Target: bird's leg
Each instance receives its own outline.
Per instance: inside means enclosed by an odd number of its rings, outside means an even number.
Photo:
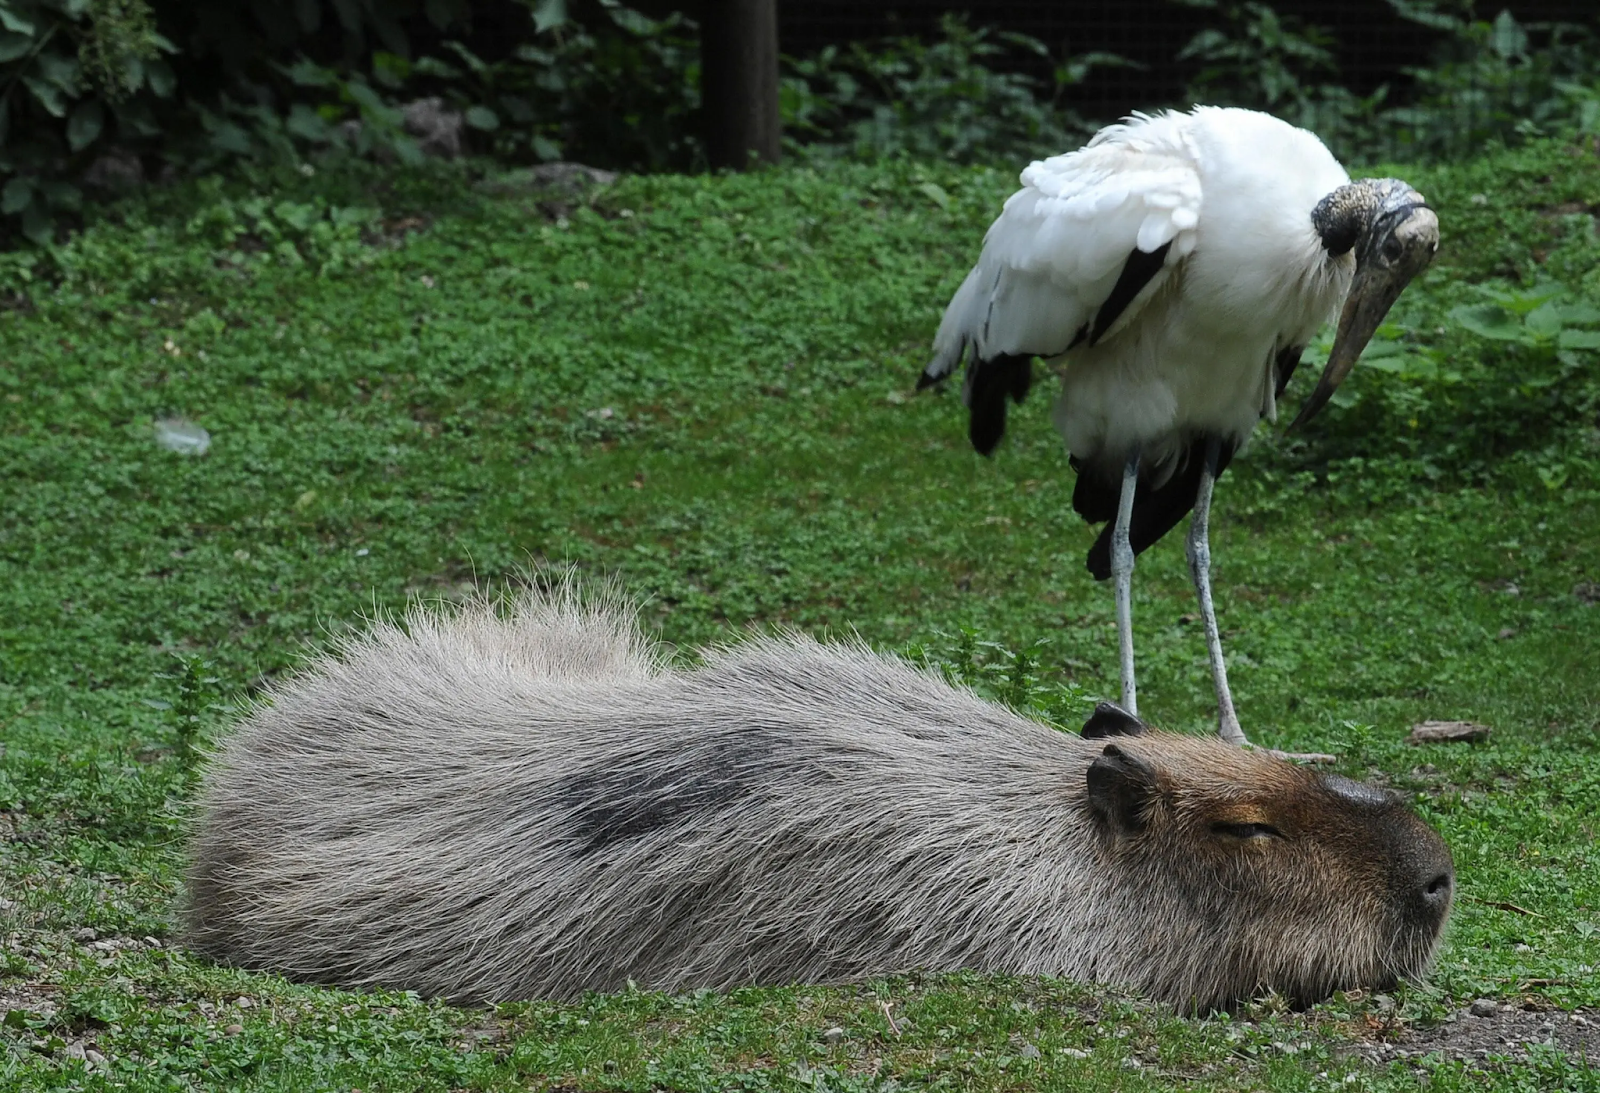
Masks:
[[[1220,439],[1213,437],[1208,440],[1187,542],[1187,555],[1198,596],[1210,663],[1215,685],[1219,715],[1219,735],[1223,741],[1242,746],[1249,744],[1240,726],[1231,696],[1214,608],[1210,576],[1210,553],[1208,537],[1208,516],[1220,454]]]
[[[1134,555],[1129,542],[1129,535],[1133,503],[1138,479],[1139,455],[1135,450],[1125,465],[1119,503],[1111,540],[1111,568],[1115,586],[1116,608],[1119,639],[1122,693],[1122,708],[1134,717],[1138,716],[1134,667],[1131,613],[1131,575],[1134,568]]]
[[[1208,441],[1187,543],[1187,553],[1198,596],[1217,697],[1219,716],[1218,734],[1223,741],[1241,746],[1251,746],[1240,725],[1231,696],[1214,608],[1210,577],[1210,554],[1208,536],[1209,510],[1220,457],[1220,440],[1212,437]],[[1280,758],[1323,764],[1335,762],[1335,757],[1324,753],[1289,753],[1273,751]]]

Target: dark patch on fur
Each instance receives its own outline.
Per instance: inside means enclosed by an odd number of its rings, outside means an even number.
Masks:
[[[1275,398],[1281,399],[1293,375],[1299,366],[1306,347],[1302,345],[1285,348],[1277,354],[1274,365],[1276,385],[1275,390]]]
[[[1110,294],[1097,311],[1089,338],[1089,345],[1095,345],[1138,294],[1163,267],[1171,245],[1170,241],[1150,253],[1135,249],[1129,256]]]
[[[969,403],[969,437],[975,449],[985,456],[990,455],[1004,434],[1007,414],[1006,399],[1019,403],[1026,397],[1032,382],[1032,355],[1003,355],[987,361],[974,361],[969,365],[971,372]]]
[[[1137,736],[1148,732],[1148,726],[1135,716],[1113,703],[1100,702],[1081,730],[1081,736],[1088,739],[1094,739],[1118,736]]]
[[[771,776],[783,747],[782,741],[752,730],[730,735],[720,743],[714,763],[704,755],[688,758],[678,752],[646,752],[635,755],[625,766],[587,769],[562,779],[552,786],[552,797],[571,813],[572,833],[579,843],[574,857],[587,857],[614,843],[636,838],[676,823],[693,813],[718,811],[751,795],[760,779]],[[710,827],[710,821],[698,820],[699,829]]]
[[[1141,471],[1140,482],[1135,494],[1129,532],[1130,545],[1135,556],[1158,541],[1192,510],[1195,503],[1209,437],[1194,438],[1177,468],[1163,485],[1153,488],[1146,486],[1145,472]],[[1120,475],[1114,478],[1090,466],[1088,475],[1080,471],[1074,494],[1074,509],[1083,515],[1086,508],[1095,513],[1106,512],[1099,518],[1108,521],[1088,553],[1086,566],[1097,581],[1111,577],[1111,541],[1120,489]],[[1218,476],[1228,466],[1235,451],[1233,443],[1222,440],[1216,470]],[[1079,492],[1089,478],[1100,478],[1100,483],[1087,486],[1088,504],[1079,506]]]

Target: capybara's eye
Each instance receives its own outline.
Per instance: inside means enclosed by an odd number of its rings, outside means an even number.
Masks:
[[[1282,838],[1282,832],[1272,825],[1263,823],[1232,823],[1218,822],[1211,825],[1212,833],[1240,839]]]

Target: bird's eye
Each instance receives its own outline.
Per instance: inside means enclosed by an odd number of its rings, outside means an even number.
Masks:
[[[1211,829],[1214,834],[1240,839],[1283,838],[1281,831],[1272,825],[1263,823],[1227,823],[1219,822],[1212,824]]]
[[[1391,261],[1398,260],[1403,251],[1403,246],[1397,238],[1391,237],[1384,244],[1382,248],[1383,257]]]

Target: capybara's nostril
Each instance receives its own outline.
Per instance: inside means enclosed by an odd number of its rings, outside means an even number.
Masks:
[[[1445,871],[1436,875],[1428,881],[1423,890],[1425,902],[1433,909],[1442,912],[1449,902],[1453,888],[1453,872]]]

